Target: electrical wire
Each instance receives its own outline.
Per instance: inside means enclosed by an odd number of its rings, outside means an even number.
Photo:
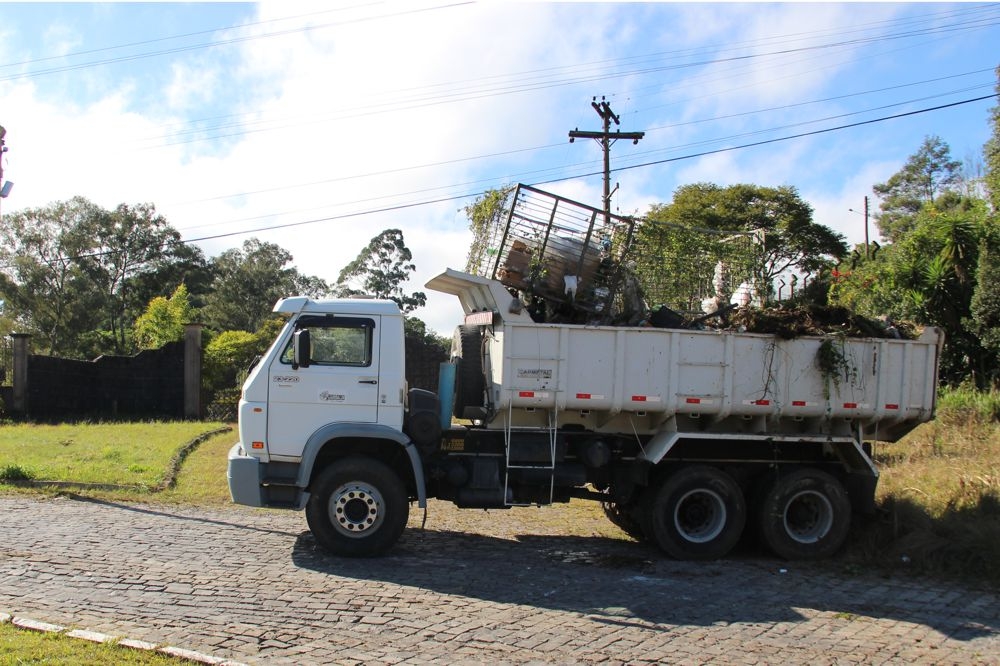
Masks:
[[[481,193],[476,192],[405,203],[292,222],[262,226],[254,228],[171,241],[161,245],[162,249],[184,244],[190,244],[257,233],[293,228],[325,222],[331,222],[443,203],[469,199]],[[888,116],[813,131],[728,147],[612,169],[612,173],[726,152],[739,150],[872,124],[937,111],[962,105],[995,98],[994,94]],[[49,266],[75,259],[103,256],[112,252],[94,252],[39,262]],[[598,171],[542,181],[536,184],[547,184],[604,174]],[[0,265],[0,270],[12,269],[15,264]],[[732,233],[731,231],[707,230],[716,233]],[[659,224],[672,225],[668,222],[655,221]]]

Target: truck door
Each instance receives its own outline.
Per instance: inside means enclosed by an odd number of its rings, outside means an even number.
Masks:
[[[360,316],[302,315],[296,324],[296,330],[308,329],[310,342],[308,365],[294,366],[293,361],[292,338],[288,341],[282,354],[274,360],[269,370],[268,447],[270,455],[300,456],[305,441],[320,426],[334,422],[350,422],[373,423],[378,421],[379,385],[379,352],[380,316]]]

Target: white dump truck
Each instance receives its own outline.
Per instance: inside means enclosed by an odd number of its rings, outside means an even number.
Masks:
[[[461,507],[496,509],[586,499],[601,502],[610,519],[636,538],[651,541],[674,558],[721,558],[751,529],[774,554],[786,558],[821,558],[838,550],[847,535],[852,513],[872,510],[878,471],[871,459],[870,441],[894,441],[934,414],[941,334],[930,327],[916,340],[822,336],[785,339],[772,335],[728,331],[537,322],[504,283],[449,269],[427,283],[428,288],[457,296],[465,312],[437,393],[406,387],[403,316],[393,302],[358,299],[315,301],[300,296],[279,301],[274,310],[289,316],[286,326],[246,379],[239,408],[239,442],[230,450],[228,474],[233,502],[253,506],[304,509],[316,541],[337,555],[380,555],[395,543],[405,528],[411,502],[425,508],[428,498],[446,499]]]

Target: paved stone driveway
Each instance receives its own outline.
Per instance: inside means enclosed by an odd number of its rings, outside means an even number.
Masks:
[[[1000,598],[994,593],[890,579],[842,577],[768,559],[737,558],[715,563],[685,563],[663,559],[649,546],[599,537],[527,535],[518,512],[462,512],[471,519],[463,531],[435,530],[435,511],[454,511],[437,504],[423,532],[417,515],[395,551],[375,561],[338,559],[318,551],[300,513],[142,506],[67,499],[42,500],[0,496],[0,611],[95,631],[173,645],[252,663],[421,663],[626,662],[758,664],[939,663],[1000,664]]]

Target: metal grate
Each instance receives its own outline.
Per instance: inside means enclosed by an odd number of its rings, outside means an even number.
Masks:
[[[635,223],[631,218],[614,215],[607,216],[602,210],[522,184],[517,186],[507,220],[490,230],[486,251],[493,259],[484,266],[484,276],[494,279],[533,298],[547,301],[551,307],[583,312],[600,318],[611,316],[612,304],[620,288]]]

